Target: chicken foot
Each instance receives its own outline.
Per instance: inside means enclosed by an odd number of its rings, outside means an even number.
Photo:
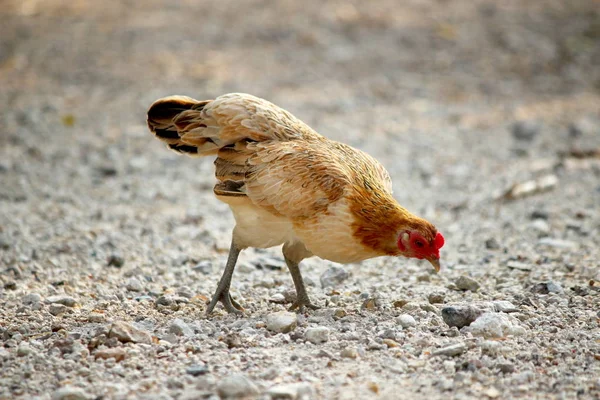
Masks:
[[[234,239],[232,241],[225,269],[222,275],[217,288],[207,308],[206,313],[207,317],[211,313],[218,302],[221,302],[228,313],[241,314],[245,309],[236,301],[232,298],[229,292],[233,273],[237,262],[238,257],[241,251],[236,245]]]
[[[297,309],[299,312],[303,312],[305,307],[316,311],[319,307],[313,304],[310,300],[305,287],[299,268],[299,263],[292,261],[288,257],[284,257],[289,270],[293,280],[296,290],[297,299],[291,306],[288,310],[292,311]]]

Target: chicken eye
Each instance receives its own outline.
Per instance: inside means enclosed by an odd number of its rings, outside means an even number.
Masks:
[[[422,241],[418,240],[414,242],[416,243],[415,244],[418,248],[422,248],[424,245],[424,243]]]

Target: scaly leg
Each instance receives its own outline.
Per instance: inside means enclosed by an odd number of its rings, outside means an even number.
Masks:
[[[293,244],[286,243],[283,248],[283,252],[286,263],[292,277],[296,290],[297,299],[296,300],[289,309],[289,311],[296,310],[303,312],[305,307],[314,310],[318,309],[319,307],[311,303],[303,281],[301,273],[299,269],[299,262],[303,259],[312,255],[302,243],[297,242]]]
[[[242,314],[243,308],[239,303],[232,298],[229,292],[232,277],[239,254],[241,250],[236,245],[234,240],[232,239],[230,250],[226,266],[217,288],[213,297],[207,308],[206,313],[207,317],[212,312],[218,301],[220,301],[228,313]]]

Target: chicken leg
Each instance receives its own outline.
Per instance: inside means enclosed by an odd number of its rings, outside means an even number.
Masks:
[[[287,242],[283,247],[283,253],[285,261],[293,280],[296,291],[296,300],[289,309],[289,311],[297,310],[301,313],[305,307],[314,310],[318,309],[319,307],[313,304],[310,300],[299,268],[299,264],[301,260],[312,255],[302,243],[297,242],[289,245]]]
[[[218,301],[220,301],[228,313],[241,314],[244,310],[240,304],[232,298],[229,292],[232,277],[241,249],[236,245],[235,240],[232,239],[232,241],[225,269],[222,275],[217,288],[213,297],[207,308],[206,313],[207,317],[212,312]]]

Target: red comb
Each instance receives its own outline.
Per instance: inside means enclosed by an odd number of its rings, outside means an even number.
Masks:
[[[434,247],[437,249],[439,249],[443,247],[445,243],[445,240],[442,234],[438,232],[436,235],[434,242]]]

